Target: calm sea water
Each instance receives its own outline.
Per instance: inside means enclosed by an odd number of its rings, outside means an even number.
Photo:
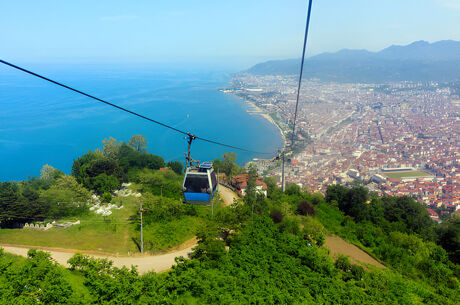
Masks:
[[[0,181],[27,179],[28,176],[38,176],[42,166],[46,163],[69,173],[74,160],[91,149],[102,148],[102,140],[111,136],[126,143],[132,135],[141,134],[148,140],[148,151],[161,156],[166,160],[183,160],[187,142],[182,135],[167,129],[38,79],[7,67],[0,66]],[[215,71],[207,70],[148,67],[139,65],[118,67],[87,65],[82,66],[46,65],[24,65],[37,72],[91,94],[175,127],[217,141],[258,151],[274,152],[282,146],[282,139],[277,129],[261,116],[248,114],[246,103],[235,97],[221,93],[217,89],[228,85],[229,78],[226,71]],[[216,159],[231,149],[196,140],[192,146],[192,157],[203,161]],[[238,163],[242,164],[254,158],[268,156],[237,151]]]

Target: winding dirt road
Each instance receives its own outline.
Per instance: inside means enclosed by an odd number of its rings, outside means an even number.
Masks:
[[[227,206],[232,204],[234,199],[238,199],[239,197],[233,191],[221,184],[219,186],[219,193],[222,198],[224,202],[224,206]]]
[[[121,256],[111,256],[111,255],[88,253],[83,251],[64,249],[13,245],[4,245],[0,244],[0,246],[6,252],[26,257],[29,249],[33,248],[43,250],[50,253],[53,259],[63,266],[69,267],[67,261],[77,252],[89,255],[95,258],[107,258],[112,261],[116,267],[121,268],[123,265],[129,268],[133,265],[137,265],[137,269],[140,274],[150,271],[161,272],[170,269],[175,263],[175,258],[181,256],[188,257],[188,253],[192,252],[192,248],[196,246],[194,244],[183,249],[168,253],[152,256],[151,255]],[[190,241],[195,241],[194,239]]]
[[[196,239],[194,238],[179,246],[171,252],[157,255],[142,255],[138,254],[134,256],[116,256],[94,252],[88,252],[70,249],[54,248],[1,244],[0,246],[6,252],[26,257],[29,249],[33,248],[43,250],[49,252],[54,260],[60,264],[69,267],[67,262],[77,251],[89,255],[96,258],[107,258],[113,261],[114,265],[119,268],[123,266],[129,268],[133,265],[137,266],[137,270],[141,274],[151,271],[160,272],[170,269],[175,263],[175,258],[181,256],[188,257],[188,253],[192,252],[192,248],[196,246]],[[363,251],[357,247],[336,236],[327,236],[325,242],[325,247],[330,248],[330,254],[333,258],[338,254],[343,254],[349,256],[352,262],[361,264],[365,267],[367,263],[382,268],[387,268]]]

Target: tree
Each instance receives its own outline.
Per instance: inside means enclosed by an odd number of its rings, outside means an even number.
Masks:
[[[221,232],[213,222],[207,222],[198,229],[198,231],[196,235],[198,240],[198,245],[195,249],[194,256],[196,258],[213,260],[217,260],[226,253],[224,241],[218,239]]]
[[[80,214],[87,210],[86,204],[88,199],[90,198],[90,192],[77,182],[75,178],[72,176],[65,175],[58,179],[55,184],[48,189],[41,192],[39,200],[41,205],[49,208],[45,215],[48,217],[58,218],[68,216],[72,216]]]
[[[228,178],[231,178],[232,176],[241,172],[241,168],[235,163],[236,161],[237,155],[234,153],[225,153],[222,157],[222,161],[221,159],[217,159],[213,161],[213,165],[216,171],[218,171],[225,174]]]
[[[270,217],[271,217],[274,223],[280,223],[283,219],[283,213],[282,215],[281,211],[277,210],[272,210],[270,213]]]
[[[294,183],[289,183],[286,187],[285,193],[288,195],[299,195],[301,194],[301,190],[300,186]]]
[[[141,135],[133,135],[128,143],[133,149],[139,152],[144,151],[146,148],[148,140],[145,138]]]
[[[54,180],[63,175],[64,175],[62,171],[55,168],[47,164],[43,166],[40,172],[40,178],[46,181]]]
[[[119,159],[118,159],[120,166],[126,174],[129,170],[136,169],[147,168],[154,169],[158,169],[164,167],[165,165],[164,159],[161,157],[156,155],[150,154],[145,151],[140,152],[134,149],[130,145],[122,144],[119,153]]]
[[[413,199],[407,196],[400,197],[382,197],[385,218],[389,221],[395,223],[400,222],[411,232],[422,234],[427,239],[433,239],[434,237],[433,223],[429,216],[428,212],[426,210],[422,205]]]
[[[251,163],[249,166],[248,175],[247,187],[246,189],[245,202],[249,205],[247,206],[251,206],[252,211],[254,212],[254,206],[256,198],[256,194],[257,190],[256,188],[257,178],[257,169],[254,164]]]
[[[311,205],[306,201],[303,201],[299,203],[297,210],[299,214],[304,215],[309,215],[311,216],[315,214],[315,210],[313,206]]]
[[[118,164],[117,160],[108,158],[104,158],[100,159],[97,159],[92,161],[86,166],[85,167],[86,174],[90,177],[95,177],[103,173],[107,175],[112,175],[120,179],[122,178],[123,174],[121,169]]]
[[[95,190],[100,194],[106,193],[107,192],[109,193],[115,190],[119,187],[119,182],[116,177],[103,173],[99,175],[92,179],[92,183]]]
[[[17,184],[10,182],[0,182],[0,223],[1,227],[9,226],[20,214],[21,207],[18,207],[17,203],[20,197],[19,190]]]
[[[343,211],[347,215],[354,217],[358,221],[365,220],[368,216],[367,211],[367,207],[366,202],[368,198],[368,190],[361,186],[357,187],[354,187],[350,189],[346,190],[344,197],[339,202],[339,209]]]
[[[171,168],[175,173],[179,175],[182,174],[183,170],[183,164],[179,161],[170,161],[167,163],[167,167]]]
[[[457,264],[460,264],[460,218],[455,218],[450,220],[439,229],[438,236],[438,242],[447,252],[451,261]]]
[[[102,156],[90,150],[90,151],[77,159],[78,160],[74,160],[71,171],[72,176],[76,178],[79,183],[84,184],[88,177],[88,175],[86,172],[86,168],[89,164],[92,161],[98,159],[103,158]]]
[[[330,203],[330,202],[334,201],[338,203],[341,202],[345,195],[347,191],[347,190],[344,186],[340,185],[328,185],[325,198],[326,202]]]
[[[104,144],[103,148],[103,152],[104,156],[108,158],[115,159],[118,157],[119,151],[121,147],[122,143],[121,141],[119,142],[114,138],[113,137],[109,137],[109,139],[105,139],[101,142]]]

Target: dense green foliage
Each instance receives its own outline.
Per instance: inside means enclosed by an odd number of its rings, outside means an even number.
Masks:
[[[213,166],[216,172],[223,173],[224,173],[229,181],[225,181],[225,182],[229,182],[231,177],[235,175],[237,175],[244,172],[244,169],[239,167],[235,162],[236,162],[237,155],[234,153],[226,153],[222,156],[222,160],[218,158],[213,161]]]
[[[242,226],[240,231],[226,239],[229,251],[225,251],[225,242],[216,238],[220,233],[215,223],[209,221],[197,235],[200,241],[193,258],[189,260],[177,258],[178,265],[169,272],[162,274],[148,273],[139,277],[135,269],[116,268],[106,259],[94,259],[78,254],[69,261],[72,272],[78,272],[83,279],[82,284],[91,297],[85,296],[85,300],[100,304],[112,303],[119,304],[225,304],[245,303],[286,304],[457,304],[458,283],[451,287],[443,286],[442,277],[435,286],[419,280],[410,280],[391,270],[365,270],[359,266],[351,264],[346,257],[340,257],[335,261],[329,257],[326,249],[310,245],[308,241],[301,236],[281,231],[280,224],[275,224],[267,215],[254,215],[252,219]],[[76,294],[77,288],[82,289],[80,285],[69,286],[68,282],[62,280],[57,282],[64,287],[41,284],[40,288],[33,286],[39,297],[51,294],[62,303],[71,303],[70,299],[65,299],[60,292],[65,291],[68,298]],[[25,292],[22,284],[9,287],[3,299],[10,301],[30,297]],[[40,274],[38,267],[31,266],[28,273],[35,276],[36,284]],[[6,283],[14,267],[11,271],[0,275],[0,283]],[[7,259],[4,255],[0,257],[0,266],[4,266]],[[45,265],[57,270],[59,268],[45,261]]]
[[[177,265],[163,274],[148,273],[140,276],[135,268],[116,268],[110,261],[77,254],[69,260],[70,269],[57,266],[45,252],[31,250],[26,260],[6,254],[0,249],[0,303],[30,304],[40,302],[48,304],[317,304],[458,304],[460,268],[458,264],[459,238],[459,223],[455,218],[441,226],[434,224],[420,204],[408,197],[379,197],[360,186],[346,187],[335,185],[328,188],[326,196],[305,192],[297,184],[288,184],[284,193],[277,187],[274,179],[265,179],[268,187],[268,198],[256,191],[257,171],[251,165],[248,170],[249,178],[245,199],[223,208],[216,199],[213,217],[208,208],[183,205],[181,198],[182,168],[180,163],[170,162],[166,170],[163,158],[146,153],[146,141],[139,135],[126,144],[112,138],[105,140],[103,151],[90,151],[74,162],[71,177],[46,165],[40,177],[17,183],[0,183],[1,226],[8,226],[23,221],[79,215],[86,212],[90,189],[110,200],[112,191],[126,181],[134,182],[133,189],[143,196],[134,198],[124,217],[132,239],[139,243],[139,209],[137,201],[142,202],[144,229],[144,247],[148,252],[168,248],[196,235],[198,243],[190,259],[176,258]],[[346,256],[330,257],[328,249],[323,247],[327,234],[336,234],[364,250],[387,267],[382,269],[354,264]],[[244,170],[234,164],[236,155],[226,154],[215,166],[229,177]],[[108,226],[117,232],[117,223],[111,223],[110,217],[99,226]],[[115,203],[122,197],[115,197]]]
[[[101,195],[106,192],[110,192],[118,188],[122,182],[133,181],[141,170],[146,169],[156,170],[166,166],[163,158],[149,153],[143,148],[142,139],[138,139],[133,142],[138,144],[129,144],[118,142],[111,137],[109,140],[103,140],[104,146],[102,151],[91,151],[74,161],[72,168],[72,175],[82,184],[87,188],[95,191]]]
[[[102,150],[90,151],[74,161],[71,172],[72,176],[65,175],[60,171],[48,165],[43,166],[39,179],[35,177],[26,181],[16,182],[0,182],[0,227],[5,228],[21,227],[24,223],[37,222],[81,215],[88,211],[88,202],[91,198],[91,190],[101,196],[102,202],[110,202],[112,198],[112,192],[120,187],[121,183],[129,181],[143,185],[143,191],[148,191],[159,195],[164,191],[165,195],[176,198],[180,197],[179,181],[181,180],[182,164],[176,160],[167,164],[172,170],[162,174],[156,170],[166,166],[163,158],[149,153],[145,150],[147,141],[140,135],[136,135],[127,143],[117,142],[113,137],[103,141],[104,145]]]
[[[460,264],[460,218],[457,217],[450,220],[438,228],[438,243],[447,251],[449,256],[454,263]]]
[[[396,231],[419,234],[429,240],[434,240],[435,236],[435,225],[430,218],[428,213],[422,205],[413,199],[407,196],[399,197],[379,197],[373,194],[369,194],[367,189],[361,186],[355,186],[349,189],[341,185],[330,185],[327,190],[326,201],[334,205],[337,204],[340,210],[358,222],[369,221],[377,225],[387,231]]]
[[[0,304],[35,304],[39,303],[48,304],[84,304],[89,301],[84,295],[79,287],[72,287],[71,281],[64,275],[69,272],[52,261],[49,254],[45,252],[33,250],[29,250],[28,255],[28,259],[20,259],[4,254],[0,248]]]
[[[37,221],[41,221],[48,218],[59,218],[65,216],[71,216],[80,214],[87,211],[86,203],[90,196],[90,192],[82,186],[71,176],[61,174],[50,176],[46,175],[39,178],[32,178],[27,181],[17,182],[0,182],[0,227],[15,227],[28,222]]]

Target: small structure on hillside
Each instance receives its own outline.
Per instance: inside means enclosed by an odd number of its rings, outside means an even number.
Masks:
[[[240,194],[245,195],[247,187],[249,176],[248,174],[240,174],[242,175],[237,175],[233,177],[232,182],[232,186],[236,188],[236,189]],[[256,178],[256,191],[263,194],[267,197],[267,186],[260,178]]]

